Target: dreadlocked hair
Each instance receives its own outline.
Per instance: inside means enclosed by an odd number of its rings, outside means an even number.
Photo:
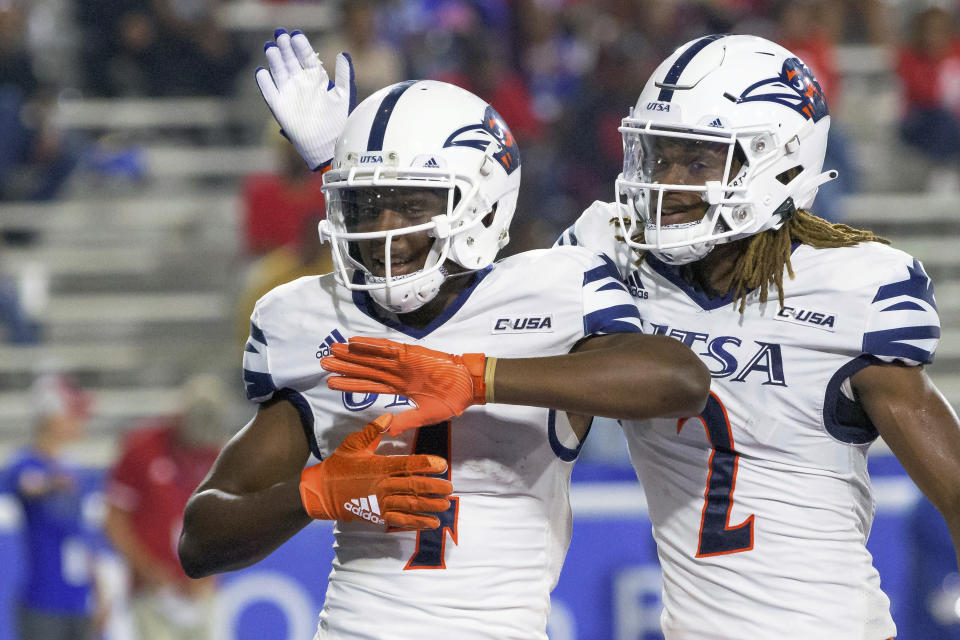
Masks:
[[[792,244],[796,242],[818,249],[828,248],[851,247],[864,242],[877,242],[890,245],[890,241],[868,230],[859,229],[843,224],[830,222],[800,208],[778,229],[765,231],[748,239],[745,250],[739,255],[733,269],[734,273],[731,285],[734,297],[739,301],[738,312],[743,314],[747,297],[752,290],[759,289],[759,302],[767,303],[770,285],[776,286],[780,308],[784,308],[783,276],[785,269],[791,280],[795,277],[791,262]],[[637,242],[644,242],[642,230],[631,238]],[[637,265],[643,258],[643,252],[638,252]]]

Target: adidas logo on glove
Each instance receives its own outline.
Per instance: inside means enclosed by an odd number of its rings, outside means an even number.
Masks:
[[[344,508],[355,515],[376,524],[385,524],[385,520],[380,517],[380,510],[377,498],[375,494],[370,494],[369,496],[356,499],[352,499],[344,503]]]

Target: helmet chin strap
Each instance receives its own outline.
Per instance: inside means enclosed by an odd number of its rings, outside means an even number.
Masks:
[[[652,249],[651,251],[659,260],[670,265],[679,266],[700,260],[710,253],[717,243],[715,240],[711,240],[667,249]],[[664,244],[682,240],[686,230],[680,229],[661,228],[659,237]]]
[[[421,269],[407,275],[383,277],[375,276],[364,270],[365,284],[381,285],[368,291],[372,299],[381,307],[395,314],[404,314],[417,310],[435,298],[449,273],[442,261],[445,254],[444,248],[449,246],[449,240],[437,238],[433,243]],[[389,265],[391,256],[390,244],[386,244],[385,261]]]
[[[364,274],[365,284],[384,284],[384,287],[368,290],[370,297],[381,307],[395,314],[404,314],[417,310],[435,298],[448,274],[446,267],[442,265],[424,276],[421,271],[401,276],[394,276],[389,279],[372,275],[368,273]]]
[[[705,226],[715,213],[716,205],[711,205],[700,220],[693,222],[662,226],[658,230],[655,224],[646,224],[644,234],[645,242],[651,244],[668,244],[691,241],[689,244],[665,249],[649,249],[653,254],[664,263],[677,266],[694,262],[703,258],[711,252],[714,247],[723,241],[716,239],[709,239],[698,242],[691,242],[696,238],[703,235]],[[714,228],[723,226],[718,215]]]

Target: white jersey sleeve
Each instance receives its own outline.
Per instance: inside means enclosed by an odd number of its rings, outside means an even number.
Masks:
[[[615,264],[607,256],[598,254],[594,260],[594,266],[585,271],[583,277],[583,315],[585,336],[604,334],[630,332],[642,332],[640,316],[636,306],[629,297],[629,291],[621,280]]]
[[[554,246],[582,246],[602,253],[611,259],[620,275],[621,279],[625,279],[633,269],[636,257],[633,251],[619,238],[621,231],[615,220],[621,214],[616,203],[608,203],[595,201],[577,220],[574,224],[564,231],[556,241]]]
[[[940,324],[934,296],[934,287],[919,261],[900,251],[893,255],[900,259],[892,264],[889,272],[877,288],[868,308],[862,344],[863,352],[887,362],[899,361],[907,365],[929,364],[933,361],[940,334]]]
[[[273,397],[273,393],[277,390],[270,370],[269,341],[261,327],[262,323],[260,319],[260,305],[259,300],[251,316],[250,335],[245,345],[243,357],[243,377],[246,397],[251,401],[257,403],[265,402]]]

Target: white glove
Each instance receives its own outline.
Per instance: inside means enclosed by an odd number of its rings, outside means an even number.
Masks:
[[[282,132],[293,144],[300,155],[314,171],[326,168],[332,160],[336,141],[345,126],[347,117],[356,105],[356,89],[351,58],[348,53],[339,53],[336,59],[335,82],[330,82],[328,75],[305,35],[296,30],[290,34],[279,28],[275,33],[276,43],[268,42],[264,48],[269,70],[261,67],[256,70],[256,79],[261,92],[273,115],[282,128]]]

